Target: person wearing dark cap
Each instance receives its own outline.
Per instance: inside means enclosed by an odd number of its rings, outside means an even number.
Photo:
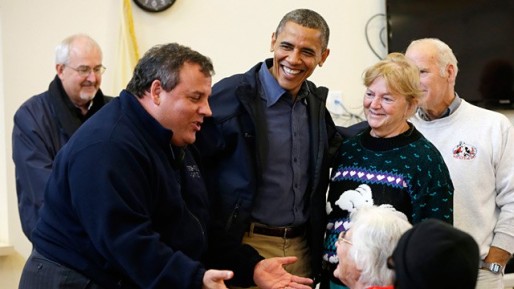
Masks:
[[[390,206],[406,215],[410,223],[415,224],[427,218],[435,218],[453,224],[453,185],[449,171],[439,151],[408,120],[415,112],[423,93],[419,85],[420,81],[419,69],[401,53],[391,53],[385,58],[367,69],[362,77],[366,88],[363,100],[363,106],[369,127],[356,135],[343,141],[336,156],[333,158],[331,176],[326,205],[327,220],[323,258],[323,276],[320,289],[346,289],[348,284],[343,284],[331,274],[340,261],[337,257],[335,241],[341,233],[346,231],[349,217],[352,212],[361,207],[369,204]]]
[[[471,235],[437,219],[427,219],[415,225],[403,234],[391,256],[388,260],[388,266],[396,272],[395,289],[435,289],[475,289],[478,273],[476,269],[480,261],[478,245]]]

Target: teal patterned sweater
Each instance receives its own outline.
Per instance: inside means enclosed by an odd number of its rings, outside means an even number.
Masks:
[[[340,232],[348,230],[349,214],[361,206],[370,205],[379,205],[391,206],[405,214],[411,223],[415,224],[426,218],[436,218],[452,224],[453,220],[453,186],[448,169],[440,153],[413,125],[409,123],[410,129],[403,134],[390,138],[377,138],[371,137],[369,128],[352,138],[345,140],[342,144],[334,160],[327,200],[328,223],[326,233],[323,259],[332,273],[337,263],[335,243]]]

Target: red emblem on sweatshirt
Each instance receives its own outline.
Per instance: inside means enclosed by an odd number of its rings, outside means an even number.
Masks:
[[[461,141],[453,150],[453,157],[457,159],[470,160],[475,158],[477,153],[477,149],[473,146],[465,143]]]

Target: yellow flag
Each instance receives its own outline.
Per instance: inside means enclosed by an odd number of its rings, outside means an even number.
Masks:
[[[114,85],[115,91],[120,91],[125,88],[132,76],[133,70],[139,59],[139,52],[134,27],[131,4],[130,0],[122,0],[122,14],[120,18],[121,20],[118,43],[118,64],[115,70]]]

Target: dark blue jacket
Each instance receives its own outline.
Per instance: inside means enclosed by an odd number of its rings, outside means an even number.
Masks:
[[[257,75],[262,63],[259,63],[245,73],[226,78],[215,84],[209,101],[214,116],[205,120],[196,142],[203,157],[206,180],[210,191],[213,220],[210,247],[210,260],[215,268],[226,268],[236,271],[232,283],[242,286],[253,285],[253,270],[256,263],[263,259],[252,247],[241,244],[244,233],[249,226],[252,207],[266,157],[269,153],[267,145],[267,129],[263,106],[260,100]],[[322,87],[317,88],[312,82],[306,81],[311,93],[307,100],[311,141],[310,164],[311,178],[308,191],[308,204],[310,208],[310,217],[308,223],[308,234],[313,262],[312,267],[315,274],[319,272],[321,264],[321,254],[325,222],[325,199],[328,179],[330,142],[334,141],[333,147],[337,147],[335,126],[324,104],[328,90]]]
[[[20,219],[24,234],[30,239],[30,234],[34,227],[39,216],[39,211],[43,203],[44,188],[51,172],[54,160],[57,153],[79,127],[86,120],[101,108],[112,98],[104,95],[99,89],[93,100],[93,104],[86,115],[82,116],[78,108],[73,105],[63,88],[60,78],[56,76],[50,84],[48,90],[25,101],[16,112],[14,116],[14,125],[12,135],[12,157],[15,165],[16,185]]]
[[[80,127],[67,144],[59,152],[45,192],[45,204],[41,211],[41,216],[32,235],[33,243],[36,250],[46,257],[80,272],[105,288],[201,288],[205,268],[200,262],[207,248],[206,224],[208,217],[208,198],[204,183],[190,149],[181,150],[170,146],[172,132],[162,126],[144,110],[134,95],[124,90],[120,96],[112,101]]]

